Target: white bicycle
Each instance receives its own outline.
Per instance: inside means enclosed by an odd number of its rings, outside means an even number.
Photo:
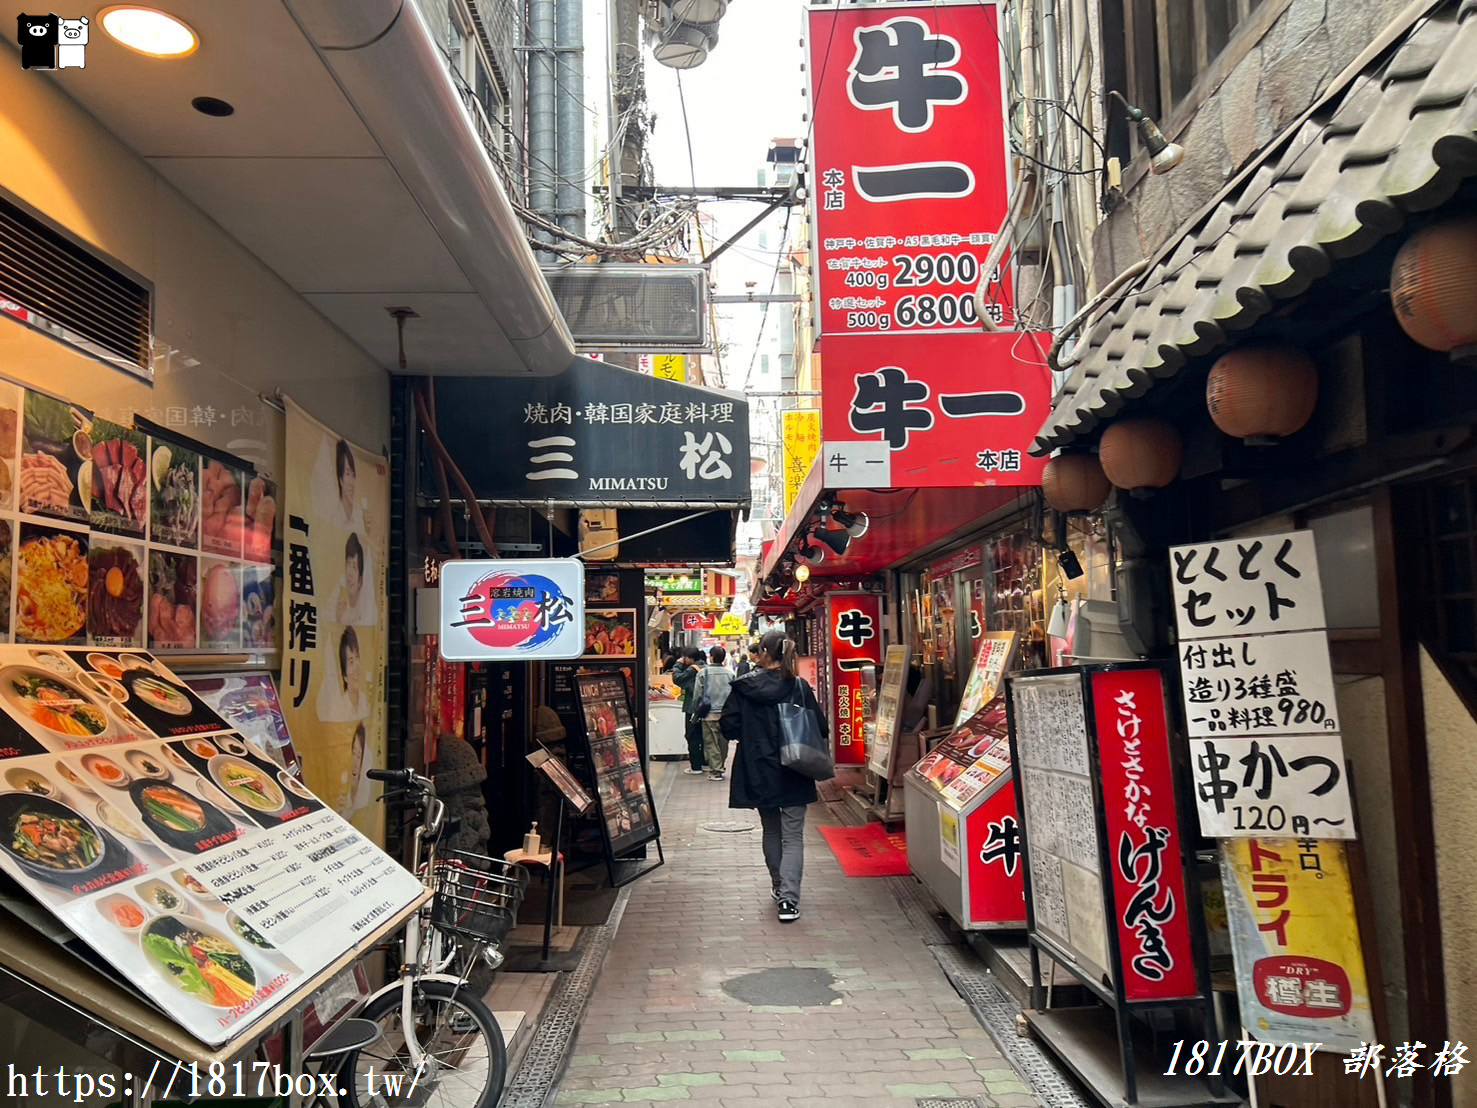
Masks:
[[[428,909],[409,919],[400,943],[400,976],[369,999],[359,1017],[379,1025],[380,1039],[346,1054],[340,1071],[341,1103],[357,1108],[443,1105],[447,1108],[494,1108],[502,1092],[507,1070],[506,1044],[492,1012],[467,981],[481,961],[496,968],[503,960],[499,946],[513,926],[527,883],[527,874],[517,866],[485,856],[459,851],[438,852],[437,843],[444,829],[445,809],[430,779],[408,770],[369,770],[370,778],[398,786],[422,810],[412,834],[410,866],[435,893]]]

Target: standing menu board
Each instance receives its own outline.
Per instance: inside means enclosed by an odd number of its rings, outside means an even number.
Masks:
[[[263,750],[237,732],[155,657],[147,652],[0,646],[0,867],[180,1026],[209,1045],[221,1045],[294,1002],[317,974],[373,938],[423,896],[419,881],[323,803]]]
[[[595,781],[595,795],[611,856],[615,858],[659,837],[655,813],[637,742],[625,677],[621,672],[579,675],[576,680]]]
[[[866,723],[866,750],[869,770],[887,782],[891,780],[897,734],[901,719],[902,705],[909,668],[909,650],[906,644],[888,646],[885,653],[885,665],[874,718]]]
[[[1077,672],[1020,676],[1009,682],[1010,722],[1027,853],[1033,927],[1065,952],[1075,958],[1087,975],[1097,981],[1112,979],[1100,859],[1101,852],[1082,679]]]

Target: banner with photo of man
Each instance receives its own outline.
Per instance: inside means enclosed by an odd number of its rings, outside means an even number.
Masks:
[[[388,551],[389,471],[387,459],[354,446],[289,400],[286,404],[286,518],[283,528],[286,604],[281,700],[308,787],[377,842],[383,840],[383,816],[364,771],[385,764],[386,566]]]

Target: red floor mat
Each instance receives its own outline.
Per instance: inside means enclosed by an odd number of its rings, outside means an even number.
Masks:
[[[904,833],[889,834],[879,823],[870,823],[863,827],[823,826],[819,828],[845,874],[851,877],[877,877],[906,876],[909,872]]]

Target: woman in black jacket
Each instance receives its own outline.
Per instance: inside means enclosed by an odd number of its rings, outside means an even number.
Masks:
[[[817,800],[816,782],[781,765],[779,752],[782,740],[777,704],[794,699],[815,714],[822,736],[829,735],[826,723],[810,685],[796,676],[796,645],[779,631],[771,631],[760,640],[756,668],[734,681],[719,724],[725,737],[738,743],[731,776],[730,807],[758,809],[763,829],[763,850],[780,922],[798,920],[806,808]]]

